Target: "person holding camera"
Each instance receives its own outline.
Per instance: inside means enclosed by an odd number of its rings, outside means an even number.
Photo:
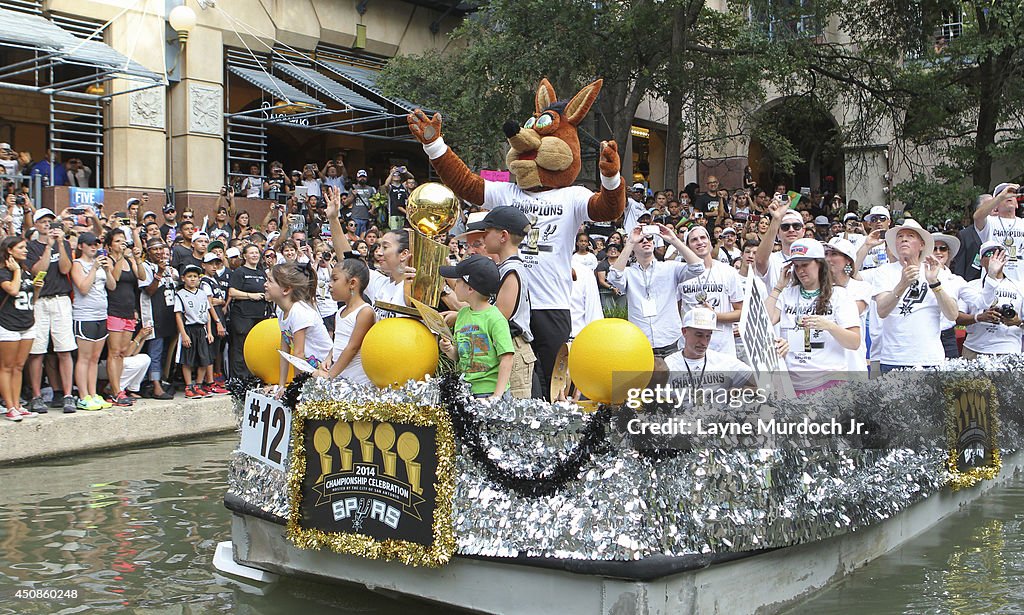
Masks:
[[[998,242],[991,240],[982,245],[980,252],[983,271],[982,278],[971,281],[966,286],[981,294],[969,317],[966,338],[963,345],[962,357],[966,359],[976,359],[982,356],[997,356],[1020,353],[1024,334],[1021,317],[1024,312],[1024,294],[1015,281],[1006,276],[1004,270],[1010,258],[1007,249]]]
[[[65,236],[63,228],[57,223],[55,214],[46,207],[35,211],[33,221],[37,235],[27,243],[26,265],[34,276],[43,276],[44,281],[34,308],[35,318],[35,339],[32,345],[28,362],[29,384],[33,395],[28,408],[33,412],[46,413],[46,405],[42,399],[41,390],[44,357],[52,343],[59,367],[59,383],[64,386],[63,407],[65,412],[75,412],[76,401],[71,394],[73,381],[73,364],[71,352],[78,348],[73,333],[72,320],[71,283],[68,277],[72,267],[71,247]],[[61,397],[57,390],[57,374],[51,374],[49,379],[54,388],[54,407],[61,407]]]
[[[280,195],[284,195],[293,191],[294,187],[292,180],[284,171],[280,162],[275,161],[271,163],[270,171],[270,175],[263,183],[263,189],[267,199],[275,201],[279,200]]]
[[[347,173],[343,164],[336,164],[334,160],[329,159],[324,163],[324,168],[320,173],[321,186],[329,186],[339,190],[343,193],[347,192],[344,185],[348,182]]]
[[[361,237],[365,234],[369,227],[369,222],[373,208],[371,199],[377,192],[376,188],[368,183],[368,172],[361,168],[356,175],[356,181],[345,199],[345,205],[350,209],[351,217],[356,223],[356,234]],[[341,189],[341,193],[344,199],[345,191]]]

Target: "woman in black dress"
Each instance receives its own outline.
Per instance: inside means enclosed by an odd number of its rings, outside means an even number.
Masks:
[[[4,418],[17,422],[25,418],[37,416],[36,412],[29,412],[20,406],[20,396],[24,367],[35,336],[33,304],[43,284],[43,277],[34,282],[32,274],[23,268],[28,251],[25,237],[5,237],[0,244],[0,288],[3,292],[0,301],[0,392],[6,409]]]

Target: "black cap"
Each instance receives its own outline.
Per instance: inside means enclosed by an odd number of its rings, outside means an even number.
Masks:
[[[175,211],[175,206],[172,204],[168,204],[163,207],[163,211],[164,213],[168,213],[174,211]]]
[[[99,239],[94,233],[86,231],[86,232],[79,233],[77,243],[81,245],[96,245],[100,243]]]
[[[488,212],[483,221],[484,228],[494,228],[500,230],[504,230],[518,236],[526,236],[530,230],[530,219],[520,210],[511,206],[501,206],[495,208]]]
[[[184,276],[190,273],[195,273],[201,276],[204,274],[202,268],[194,264],[187,264],[182,270],[181,275]]]
[[[461,278],[474,290],[483,295],[492,295],[498,292],[500,284],[499,272],[496,264],[488,258],[475,253],[454,266],[440,266],[439,273],[442,277],[452,279]]]

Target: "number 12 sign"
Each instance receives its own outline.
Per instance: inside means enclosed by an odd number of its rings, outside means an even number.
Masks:
[[[291,411],[277,400],[259,393],[249,391],[246,396],[241,431],[241,439],[240,450],[248,455],[261,461],[267,465],[283,471],[287,471],[287,460],[291,426]]]

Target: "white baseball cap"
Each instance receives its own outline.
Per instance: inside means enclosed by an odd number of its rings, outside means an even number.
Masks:
[[[850,220],[855,220],[859,219],[859,216],[855,213],[852,212],[845,214],[843,218],[843,222],[846,222]]]
[[[781,223],[786,223],[787,219],[791,219],[802,224],[803,224],[803,219],[800,213],[795,210],[789,209],[782,217]]]
[[[700,307],[696,307],[685,313],[682,319],[682,327],[699,329],[713,331],[717,329],[717,314],[712,310]]]
[[[1002,243],[994,240],[990,240],[983,243],[979,249],[979,257],[983,257],[986,251],[997,249],[1005,249]]]
[[[50,209],[46,208],[41,208],[36,210],[33,216],[33,222],[36,222],[45,217],[49,216],[55,219],[56,215]]]
[[[865,217],[865,220],[867,220],[873,216],[880,215],[885,217],[891,219],[891,215],[889,210],[886,207],[878,205],[879,206],[873,206]]]
[[[645,191],[646,189],[645,185],[643,183],[637,182],[632,185],[631,189],[635,191]]]
[[[811,238],[803,238],[794,241],[790,248],[790,254],[786,262],[793,261],[804,260],[821,259],[825,259],[824,247],[818,240]]]
[[[237,258],[241,257],[241,253],[238,247],[231,247],[226,250],[225,255],[228,258]]]
[[[852,261],[856,262],[856,249],[852,242],[842,237],[834,237],[829,240],[827,245],[833,250],[838,252],[848,257]]]

